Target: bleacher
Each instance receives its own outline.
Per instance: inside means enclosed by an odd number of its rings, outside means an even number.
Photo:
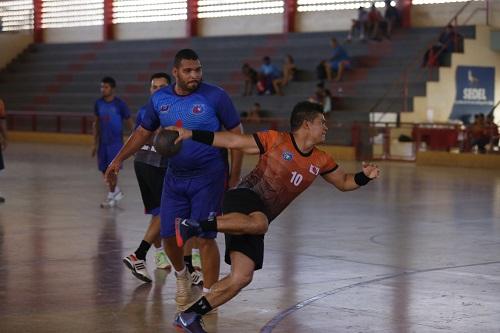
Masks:
[[[420,68],[421,56],[429,45],[436,39],[442,29],[435,28],[414,28],[395,32],[391,41],[373,42],[362,42],[355,40],[349,43],[344,43],[346,32],[296,33],[291,34],[197,38],[185,39],[131,41],[119,41],[99,43],[47,44],[34,44],[0,73],[0,94],[11,111],[28,112],[71,112],[92,114],[94,101],[99,97],[99,81],[104,76],[113,76],[118,82],[117,94],[125,99],[132,110],[136,110],[147,101],[149,76],[154,72],[163,71],[170,72],[173,57],[177,50],[187,47],[195,49],[200,55],[204,72],[204,80],[223,86],[232,97],[239,112],[247,111],[254,102],[259,102],[268,115],[275,117],[287,117],[294,104],[312,95],[316,86],[315,68],[321,59],[327,59],[330,54],[330,38],[335,37],[344,44],[354,63],[353,70],[347,71],[342,82],[328,83],[334,98],[334,111],[329,119],[343,122],[368,121],[369,111],[386,112],[400,112],[405,110],[401,79],[407,68],[411,68],[408,78],[408,92],[410,96],[425,95],[425,82],[429,79],[437,79],[438,71]],[[279,68],[286,54],[292,54],[300,71],[298,80],[290,83],[284,90],[286,96],[241,96],[243,88],[241,65],[248,61],[255,69],[259,67],[263,56],[268,55]],[[474,36],[474,27],[464,27],[459,30],[467,39]]]

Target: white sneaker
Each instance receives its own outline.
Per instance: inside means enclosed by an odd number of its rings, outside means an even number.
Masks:
[[[130,254],[123,259],[124,264],[129,268],[134,276],[142,281],[149,283],[153,281],[152,280],[148,273],[146,268],[146,264],[144,260],[137,259],[137,258],[134,254]]]
[[[161,251],[156,251],[155,256],[155,260],[156,268],[159,269],[170,269],[171,267],[171,263],[168,257],[163,250]]]
[[[192,286],[193,285],[198,286],[203,284],[203,275],[201,271],[195,270],[191,273]]]
[[[118,191],[113,193],[113,198],[115,201],[116,202],[120,200],[124,197],[124,193],[122,191],[118,190]]]
[[[116,205],[116,201],[114,198],[114,194],[112,193],[108,193],[108,195],[105,201],[103,201],[100,205],[101,208],[111,208],[115,206]]]
[[[186,310],[192,301],[193,296],[191,286],[192,284],[191,275],[186,267],[184,274],[180,275],[175,274],[176,276],[176,294],[175,299],[178,311],[182,311]]]

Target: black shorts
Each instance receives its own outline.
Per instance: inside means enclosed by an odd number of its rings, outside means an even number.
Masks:
[[[145,213],[155,216],[160,214],[160,210],[162,191],[166,168],[152,166],[141,162],[134,162],[134,167],[137,179],[139,184],[141,195],[145,209]]]
[[[225,234],[225,241],[226,245],[225,256],[225,262],[231,266],[230,251],[237,251],[242,253],[254,261],[255,265],[255,270],[261,269],[263,264],[264,250],[264,235],[237,235]],[[238,188],[227,191],[224,197],[223,206],[222,210],[223,214],[238,213],[248,214],[259,211],[265,213],[265,208],[264,204],[258,195],[253,190],[242,188]]]

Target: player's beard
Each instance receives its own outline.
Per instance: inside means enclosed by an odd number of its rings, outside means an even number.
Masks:
[[[198,88],[200,84],[202,79],[198,80],[184,81],[181,80],[177,83],[181,89],[187,92],[191,92],[190,93],[194,91]]]

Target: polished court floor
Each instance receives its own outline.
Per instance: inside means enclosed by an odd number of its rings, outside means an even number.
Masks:
[[[271,226],[267,236],[264,269],[256,273],[254,281],[235,299],[220,308],[218,313],[204,318],[208,332],[287,332],[500,332],[500,175],[498,170],[456,169],[432,167],[417,167],[413,164],[381,162],[382,178],[357,191],[346,193],[339,192],[320,179],[294,202]],[[0,207],[0,332],[176,332],[172,325],[175,310],[174,297],[175,280],[171,271],[149,271],[155,276],[152,284],[141,284],[123,266],[121,259],[139,245],[148,220],[143,214],[138,188],[130,163],[126,164],[119,181],[126,196],[117,208],[106,210],[98,208],[105,195],[105,188],[89,147],[11,143],[6,154],[7,171],[0,173],[0,190],[8,201]],[[357,171],[360,165],[351,162],[342,164],[346,170]],[[221,274],[228,273],[229,267],[223,263]],[[219,236],[219,245],[223,249],[223,237]],[[248,160],[245,169],[253,164]]]

